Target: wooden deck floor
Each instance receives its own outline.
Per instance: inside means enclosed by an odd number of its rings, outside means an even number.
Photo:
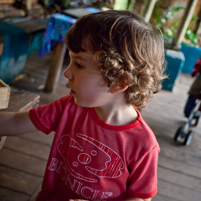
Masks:
[[[142,110],[142,114],[144,118],[156,134],[161,150],[159,157],[159,161],[158,176],[159,180],[158,187],[158,193],[153,199],[153,201],[201,201],[201,123],[196,127],[193,128],[194,134],[191,144],[187,147],[179,146],[173,142],[173,137],[178,127],[184,124],[186,120],[183,115],[183,110],[187,96],[187,92],[193,80],[189,75],[181,74],[175,87],[174,92],[162,91],[148,104],[147,108]],[[36,132],[18,137],[9,137],[0,153],[0,201],[34,201],[37,194],[40,188],[50,148],[53,137],[53,133],[47,136],[40,132]],[[48,67],[50,59],[50,53],[43,58],[38,58],[37,54],[31,54],[28,58],[26,66],[26,71],[29,76],[15,82],[14,86],[19,87],[23,87],[28,90],[40,94],[41,98],[40,104],[48,103],[68,93],[68,90],[65,85],[66,80],[61,72],[60,81],[52,94],[46,94],[41,90],[45,82]],[[64,69],[66,64],[65,62]]]

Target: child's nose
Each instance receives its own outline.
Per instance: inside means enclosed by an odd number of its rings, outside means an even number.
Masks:
[[[64,76],[70,80],[74,79],[73,78],[73,74],[72,71],[70,67],[70,64],[64,71]]]

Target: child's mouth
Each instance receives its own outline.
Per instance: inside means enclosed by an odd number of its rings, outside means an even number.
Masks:
[[[70,95],[73,95],[71,96],[75,95],[75,91],[71,89],[72,88],[68,86],[70,85],[66,84],[66,87],[70,89]]]

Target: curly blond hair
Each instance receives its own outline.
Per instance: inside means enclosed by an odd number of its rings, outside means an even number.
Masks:
[[[164,72],[164,43],[163,38],[160,32],[157,33],[151,25],[147,23],[134,11],[123,11],[111,10],[102,12],[90,14],[79,18],[67,33],[65,39],[68,49],[76,53],[82,51],[86,51],[83,47],[83,42],[86,38],[89,39],[90,49],[94,54],[95,59],[100,63],[100,69],[103,77],[107,82],[109,87],[114,86],[129,86],[125,92],[125,100],[127,104],[132,104],[134,107],[139,108],[145,107],[150,98],[161,89],[161,85],[162,81],[165,77]]]

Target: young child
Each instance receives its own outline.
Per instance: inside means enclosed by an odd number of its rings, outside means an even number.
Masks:
[[[198,58],[194,66],[193,72],[191,73],[192,77],[196,77],[194,76],[198,75],[191,86],[188,92],[189,96],[186,103],[184,110],[185,117],[187,117],[188,118],[190,114],[195,107],[196,105],[196,101],[197,99],[201,100],[201,58]],[[199,107],[199,111],[195,114],[194,118],[198,120],[200,116],[201,112],[201,107]]]
[[[119,200],[150,201],[157,191],[157,172],[158,154],[160,149],[154,134],[145,122],[137,109],[144,107],[151,97],[160,90],[163,77],[164,49],[163,38],[160,33],[155,33],[154,29],[134,12],[112,10],[84,16],[77,21],[68,32],[65,39],[69,51],[70,63],[64,74],[68,80],[66,85],[70,90],[70,94],[47,105],[43,105],[31,110],[27,113],[0,113],[1,135],[17,135],[28,132],[39,130],[47,134],[55,130],[55,136],[48,161],[41,191],[37,197],[37,201],[97,200]]]

